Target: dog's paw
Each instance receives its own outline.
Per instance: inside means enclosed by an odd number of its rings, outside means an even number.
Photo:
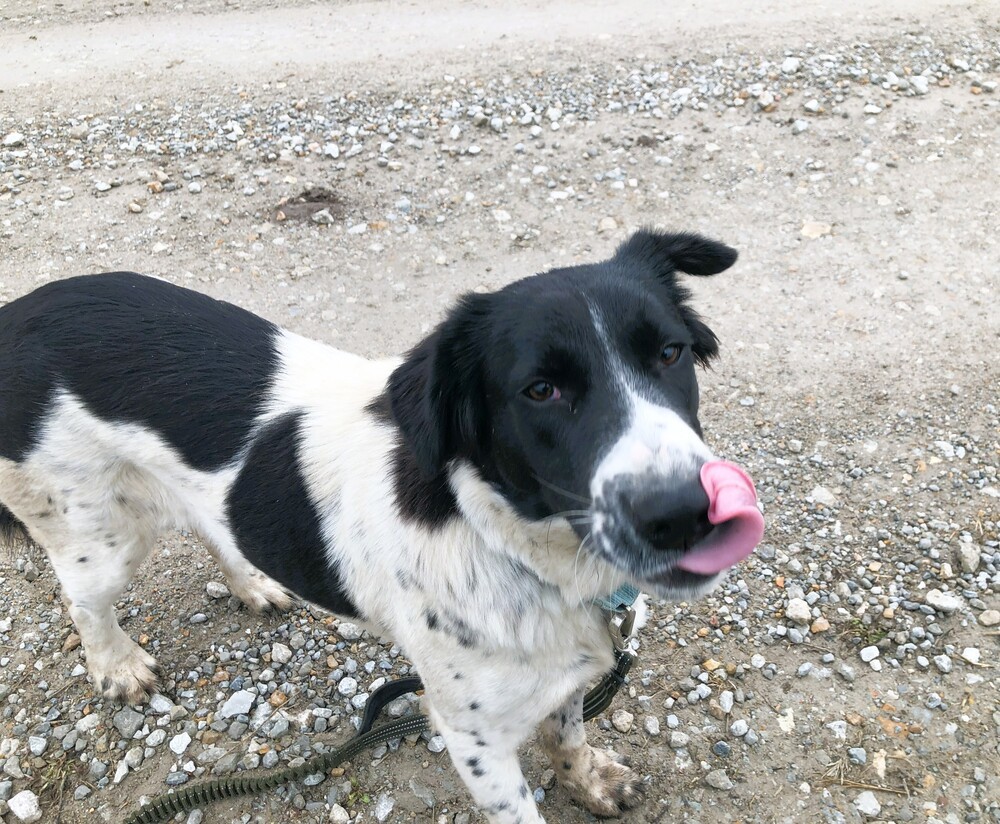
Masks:
[[[292,604],[293,600],[291,595],[278,583],[264,574],[255,571],[238,584],[233,580],[229,580],[230,588],[234,595],[250,609],[258,613],[272,610],[281,612],[287,610]]]
[[[588,747],[589,757],[580,760],[588,763],[574,764],[564,761],[561,779],[571,796],[597,817],[617,817],[640,802],[645,791],[641,777],[626,764],[624,758],[611,751],[603,751]]]
[[[88,662],[92,679],[98,690],[109,700],[131,704],[140,704],[146,701],[157,685],[159,668],[154,658],[148,654],[137,645],[133,643],[126,654],[107,662],[97,661],[92,663]]]

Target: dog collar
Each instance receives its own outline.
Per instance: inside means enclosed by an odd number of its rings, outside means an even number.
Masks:
[[[635,633],[635,619],[636,615],[634,604],[640,593],[635,586],[625,583],[608,596],[604,598],[597,599],[593,602],[604,611],[608,620],[608,629],[616,652],[623,653],[629,648],[631,639]]]
[[[628,583],[624,583],[609,595],[603,598],[595,599],[594,603],[603,610],[613,613],[630,610],[640,593],[639,589]]]

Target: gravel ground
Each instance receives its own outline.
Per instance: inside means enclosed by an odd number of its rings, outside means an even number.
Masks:
[[[693,605],[655,603],[629,688],[591,728],[592,741],[619,749],[648,777],[646,802],[624,822],[1000,822],[1000,370],[999,312],[1000,5],[919,1],[868,13],[855,1],[754,15],[725,0],[673,25],[646,0],[567,17],[557,1],[520,5],[313,3],[278,10],[273,2],[172,5],[80,2],[49,7],[0,1],[0,302],[50,279],[130,267],[234,301],[295,330],[368,355],[398,352],[414,342],[461,291],[492,288],[537,269],[605,256],[629,230],[646,223],[703,231],[741,249],[733,271],[696,287],[698,304],[723,340],[723,360],[703,377],[703,423],[714,450],[749,467],[769,522],[764,545],[710,597]],[[306,608],[258,619],[232,599],[195,535],[166,536],[119,607],[122,624],[164,667],[163,693],[141,707],[109,706],[94,695],[54,577],[40,552],[11,557],[0,571],[0,814],[4,821],[119,821],[144,798],[203,777],[289,763],[344,742],[377,684],[409,671],[403,650]],[[261,797],[204,809],[178,821],[482,822],[436,739],[428,735],[364,755],[350,766]],[[177,72],[161,71],[162,41],[266,31],[287,53],[278,63],[245,47],[213,74],[211,54],[173,53]],[[526,774],[549,822],[593,822],[560,791],[537,750],[524,751]],[[366,35],[356,48],[317,59],[308,26],[297,58],[295,32],[313,15]],[[105,41],[149,44],[149,51],[95,53],[76,68],[74,47]],[[122,62],[122,77],[87,69],[102,60]],[[496,21],[492,36],[471,26],[469,14]],[[405,697],[388,708],[396,718],[416,710]],[[554,31],[539,30],[532,16],[549,11]],[[419,31],[404,44],[378,32]]]

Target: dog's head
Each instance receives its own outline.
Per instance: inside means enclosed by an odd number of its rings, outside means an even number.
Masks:
[[[589,551],[657,593],[674,597],[698,594],[714,584],[718,572],[738,560],[735,552],[719,550],[719,529],[709,522],[710,494],[699,476],[712,457],[701,436],[696,368],[718,355],[718,338],[688,305],[689,293],[678,281],[678,272],[707,277],[727,269],[738,257],[732,248],[696,235],[640,231],[622,244],[610,261],[558,269],[518,281],[492,294],[468,294],[433,333],[413,350],[391,378],[389,392],[393,416],[424,477],[438,478],[452,460],[467,460],[522,518],[535,521],[564,517]]]

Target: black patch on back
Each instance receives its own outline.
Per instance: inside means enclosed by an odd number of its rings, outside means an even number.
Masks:
[[[136,423],[153,428],[194,467],[209,471],[233,459],[244,445],[270,385],[277,362],[274,341],[277,330],[273,324],[238,307],[162,281],[125,272],[71,278],[48,284],[0,309],[0,456],[21,461],[36,443],[39,425],[58,387],[78,396],[92,413],[106,420]]]
[[[254,440],[242,468],[227,497],[228,516],[240,550],[251,563],[300,597],[342,616],[358,617],[359,613],[344,587],[338,570],[331,567],[324,548],[319,516],[306,488],[298,456],[301,420],[301,412],[290,412],[268,423]]]
[[[415,456],[402,440],[401,435],[397,435],[400,439],[391,452],[391,470],[397,509],[402,519],[431,529],[440,527],[459,514],[457,501],[450,486],[446,469],[429,479],[421,473]],[[381,423],[399,429],[394,419],[387,393],[382,393],[366,406],[366,411]]]

